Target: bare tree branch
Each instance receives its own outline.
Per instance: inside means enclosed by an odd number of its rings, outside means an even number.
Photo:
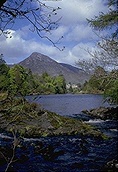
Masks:
[[[61,50],[57,45],[62,37],[61,38],[57,38],[57,42],[56,40],[55,42],[47,36],[47,33],[52,33],[50,32],[58,28],[59,24],[59,20],[60,22],[61,18],[53,17],[57,15],[57,11],[60,10],[60,7],[55,8],[48,6],[44,3],[38,0],[16,0],[8,1],[10,0],[5,0],[0,2],[0,31],[1,31],[0,35],[3,34],[6,36],[8,34],[10,28],[11,29],[12,29],[17,21],[17,19],[20,20],[24,19],[30,24],[29,28],[30,26],[29,30],[37,33],[39,37],[44,38],[51,42],[52,43],[54,47],[56,47]],[[56,20],[54,19],[57,18]]]
[[[18,146],[19,142],[19,140],[16,136],[16,131],[12,131],[13,137],[14,137],[13,144],[12,156],[8,164],[7,165],[6,170],[5,168],[5,172],[7,172],[11,164],[14,162],[15,154],[16,147]]]
[[[96,68],[98,66],[99,66],[105,69],[106,70],[111,69],[109,68],[114,69],[118,69],[118,43],[117,39],[112,39],[102,38],[102,41],[98,42],[96,49],[96,50],[93,51],[93,52],[89,49],[84,49],[84,51],[88,53],[91,57],[91,59],[87,60],[79,60],[76,64],[81,67],[81,68],[89,73],[93,72]]]

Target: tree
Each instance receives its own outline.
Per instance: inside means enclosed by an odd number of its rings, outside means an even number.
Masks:
[[[114,37],[118,37],[118,26],[117,28],[118,22],[118,1],[116,0],[107,0],[107,4],[109,8],[109,9],[108,13],[104,14],[102,11],[99,16],[95,16],[95,18],[93,19],[87,19],[91,27],[95,28],[93,29],[102,30],[107,28],[111,29],[111,33],[113,30],[113,33],[111,34],[113,38]]]
[[[9,81],[10,79],[9,84],[10,82],[9,87],[9,89],[8,90],[10,94],[10,95],[15,96],[17,95],[24,96],[29,93],[30,90],[29,89],[30,84],[29,84],[28,80],[29,82],[29,78],[26,68],[25,70],[22,66],[18,65],[13,66],[15,67],[10,68],[8,75],[9,73]]]
[[[114,102],[118,104],[118,70],[114,70],[110,72],[107,76],[108,77],[103,78],[104,80],[105,86],[104,84],[104,89],[105,97],[109,97],[109,99],[113,104]]]
[[[56,76],[54,80],[55,89],[55,93],[58,94],[62,94],[66,93],[66,84],[65,79],[63,75],[58,75],[60,76]]]
[[[4,59],[3,58],[3,54],[0,54],[0,65],[3,64],[5,64],[6,63]]]
[[[1,63],[0,66],[0,92],[7,91],[9,84],[9,77],[8,76],[9,68],[5,63]]]
[[[115,69],[117,69],[118,67],[118,60],[117,56],[118,52],[118,28],[117,30],[118,19],[117,0],[108,0],[108,4],[109,12],[105,14],[102,11],[99,16],[95,16],[95,18],[93,19],[87,19],[91,27],[92,27],[96,30],[102,31],[104,29],[110,29],[110,33],[109,31],[107,37],[98,37],[101,39],[97,44],[97,49],[93,52],[92,52],[88,49],[89,50],[85,50],[91,55],[92,58],[88,60],[80,60],[76,63],[89,73],[93,72],[94,69],[98,66],[100,66],[108,70],[108,68]],[[112,5],[112,9],[111,7]]]
[[[116,72],[118,68],[118,56],[117,58],[118,52],[118,28],[117,30],[118,19],[117,0],[108,0],[108,2],[109,12],[105,14],[104,13],[100,13],[100,15],[95,17],[94,19],[88,20],[90,26],[97,30],[101,31],[104,29],[110,29],[110,32],[108,32],[109,34],[105,37],[99,37],[102,39],[98,42],[97,46],[97,50],[93,52],[89,51],[91,50],[86,50],[91,56],[92,58],[87,61],[88,60],[82,60],[84,61],[79,60],[77,64],[83,68],[83,69],[88,71],[90,74],[91,72],[93,73],[97,67],[101,67],[108,71],[114,70],[116,74]],[[117,99],[116,98],[118,93],[115,85],[117,85],[117,77],[118,76],[114,75],[114,72],[110,72],[110,75],[109,72],[106,76],[102,77],[95,77],[91,78],[89,83],[93,84],[92,85],[96,82],[95,89],[100,83],[100,88],[98,87],[97,89],[104,88],[104,93],[112,98],[112,100],[118,103]],[[108,81],[109,79],[110,81],[110,82]],[[107,79],[107,83],[106,81]]]
[[[86,52],[90,54],[91,58],[87,60],[78,60],[78,62],[76,64],[80,67],[85,71],[89,73],[90,74],[94,72],[94,71],[98,66],[105,69],[106,70],[113,69],[117,69],[118,67],[118,56],[117,58],[118,50],[118,40],[115,38],[110,39],[104,38],[102,38],[102,40],[98,42],[97,46],[97,50],[96,50],[93,52],[92,53],[89,49],[85,50]]]
[[[61,94],[66,93],[66,84],[65,79],[63,75],[55,76],[51,76],[47,73],[46,72],[44,73],[40,76],[35,76],[35,78],[37,85],[36,92],[42,94],[42,93],[45,94],[51,94],[49,93],[57,94]]]
[[[0,3],[0,34],[4,34],[6,36],[11,33],[10,32],[9,29],[13,28],[14,25],[17,20],[17,19],[21,20],[25,19],[31,26],[30,25],[30,29],[32,32],[36,32],[41,38],[45,38],[49,40],[55,47],[56,45],[60,39],[56,42],[54,42],[47,36],[46,35],[47,31],[49,34],[50,32],[58,27],[58,22],[60,19],[61,18],[55,19],[54,20],[54,16],[57,15],[57,10],[61,9],[59,7],[55,8],[48,6],[44,3],[43,3],[39,0],[1,0]]]

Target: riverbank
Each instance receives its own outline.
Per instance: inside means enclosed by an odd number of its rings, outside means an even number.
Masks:
[[[98,119],[105,120],[118,120],[118,106],[114,107],[101,107],[89,110],[84,110],[82,111],[83,113],[91,116]]]
[[[92,135],[96,137],[104,137],[104,135],[93,127],[87,124],[86,124],[79,120],[67,117],[63,117],[55,113],[44,110],[38,105],[35,103],[30,103],[26,101],[23,103],[21,99],[14,99],[11,105],[11,102],[7,100],[7,101],[3,103],[0,109],[0,119],[1,117],[0,124],[0,130],[3,131],[10,132],[14,129],[20,136],[31,137],[49,136],[60,135],[70,135],[75,134]]]
[[[25,172],[30,171],[37,172],[50,172],[55,171],[60,172],[75,172],[92,171],[99,172],[105,170],[109,168],[113,169],[110,163],[106,166],[108,162],[113,161],[114,165],[114,169],[116,170],[117,150],[117,142],[116,137],[111,137],[106,139],[106,136],[101,132],[97,128],[87,124],[81,120],[61,116],[47,110],[42,109],[41,105],[34,103],[30,103],[26,101],[22,102],[22,99],[14,99],[12,102],[8,101],[3,103],[0,109],[0,119],[1,117],[0,126],[1,135],[0,140],[0,171],[4,172],[13,156],[13,160],[9,167],[9,171],[20,172]],[[15,146],[15,152],[13,152],[14,144]]]

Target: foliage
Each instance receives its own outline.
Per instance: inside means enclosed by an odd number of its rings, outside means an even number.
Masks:
[[[9,68],[6,64],[2,63],[0,66],[0,91],[2,91],[2,92],[6,90],[8,88],[9,84],[9,79],[8,74]]]
[[[106,88],[104,93],[106,97],[110,97],[110,101],[113,102],[117,103],[118,105],[118,70],[113,70],[109,75],[106,81]]]
[[[101,92],[105,94],[106,96],[110,97],[111,101],[118,103],[118,98],[117,100],[118,94],[118,84],[117,86],[118,78],[118,71],[117,73],[118,65],[118,56],[117,58],[118,50],[118,28],[117,30],[118,19],[117,0],[109,0],[107,1],[108,9],[108,13],[104,14],[102,11],[99,15],[100,16],[95,16],[94,19],[88,19],[90,26],[97,30],[101,31],[104,29],[111,29],[108,33],[107,37],[100,37],[102,41],[99,41],[97,45],[97,49],[93,52],[92,52],[88,50],[86,51],[93,57],[89,60],[78,61],[78,65],[82,67],[85,70],[90,73],[96,70],[96,68],[100,67],[108,71],[102,76],[96,76],[95,73],[92,76],[86,85],[84,85],[84,91],[91,92]],[[98,69],[98,73],[100,73],[101,69],[100,72]]]
[[[3,54],[1,54],[0,57],[0,65],[3,64],[5,64],[6,63],[4,59],[3,58]]]
[[[112,36],[115,37],[117,37],[118,35],[118,31],[117,27],[118,21],[118,13],[117,6],[118,8],[117,4],[118,6],[117,2],[118,4],[117,0],[106,0],[108,1],[107,6],[108,4],[109,9],[108,13],[104,14],[102,11],[99,16],[95,16],[95,18],[90,20],[89,18],[88,21],[93,28],[94,26],[94,29],[101,30],[108,28],[112,29],[110,30],[114,29],[113,30]]]
[[[3,92],[7,91],[9,96],[13,96],[17,95],[24,96],[28,94],[52,94],[50,93],[59,94],[66,93],[66,83],[64,77],[61,75],[53,77],[52,77],[47,73],[43,73],[42,76],[34,75],[32,74],[31,70],[26,69],[19,65],[16,65],[10,68],[5,64],[1,64],[0,67],[0,81],[1,79],[0,86],[0,91]]]
[[[114,70],[110,72],[106,72],[102,69],[101,68],[102,74],[100,71],[99,73],[100,69],[99,67],[99,71],[97,68],[95,72],[91,77],[89,81],[85,83],[82,90],[85,92],[90,93],[100,93],[104,94],[106,98],[109,98],[110,102],[115,103],[117,103],[118,105],[118,70]]]
[[[64,78],[63,75],[60,75],[54,78],[55,94],[56,92],[56,94],[60,94],[61,92],[61,94],[66,93],[66,83]]]
[[[17,65],[13,66],[15,67],[10,68],[8,75],[9,75],[9,85],[10,83],[8,90],[9,88],[9,92],[14,95],[18,95],[19,94],[24,96],[25,95],[28,93],[28,85],[29,87],[28,80],[28,74],[26,70],[21,66]]]
[[[31,92],[32,92],[35,87],[35,84],[32,73],[25,69],[21,66],[20,65],[16,65],[10,68],[11,67],[9,67],[5,64],[1,64],[0,67],[0,81],[1,79],[0,86],[0,91],[3,92],[8,92],[8,95],[14,96],[17,95],[23,96],[30,93]]]
[[[112,69],[117,69],[118,67],[118,56],[117,58],[118,50],[118,40],[115,38],[110,39],[104,38],[103,37],[102,41],[99,41],[97,45],[97,50],[96,50],[93,52],[89,51],[91,50],[86,50],[91,56],[92,58],[88,60],[79,60],[77,63],[78,66],[82,68],[82,69],[88,73],[92,74],[94,70],[99,66],[105,69],[105,70]]]
[[[40,76],[35,76],[35,80],[37,84],[37,88],[36,88],[35,92],[41,94],[48,94],[52,93],[57,94],[61,94],[66,93],[66,83],[64,78],[63,75],[61,75],[53,77],[51,76],[47,73],[44,73]]]

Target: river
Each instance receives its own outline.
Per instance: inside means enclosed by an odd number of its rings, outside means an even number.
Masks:
[[[16,162],[14,165],[14,171],[21,172],[99,172],[106,171],[104,167],[106,163],[113,160],[113,159],[117,160],[117,150],[118,152],[117,144],[118,146],[117,137],[117,122],[108,120],[106,121],[91,118],[91,117],[82,113],[81,111],[87,109],[96,108],[102,106],[111,106],[106,102],[104,102],[103,96],[99,95],[82,94],[78,95],[70,94],[65,95],[50,95],[28,96],[26,97],[28,101],[37,103],[41,104],[42,108],[55,112],[63,116],[68,116],[80,119],[87,123],[93,125],[111,137],[106,140],[102,140],[102,139],[89,136],[78,135],[74,136],[59,136],[33,139],[29,138],[24,138],[23,142],[21,142],[21,150],[19,147],[16,153],[17,156],[22,158],[22,162]],[[5,136],[2,132],[0,136],[0,143],[5,144],[13,143],[13,138]],[[0,166],[0,172],[5,170],[5,166]],[[43,148],[39,152],[39,146]],[[116,163],[114,168],[118,167]]]
[[[116,121],[108,120],[105,121],[103,120],[93,118],[90,116],[82,113],[83,110],[89,110],[94,108],[105,107],[113,106],[114,105],[110,105],[107,101],[106,102],[103,96],[99,94],[58,94],[54,95],[44,95],[32,96],[28,96],[26,97],[28,101],[33,102],[35,102],[41,105],[41,107],[45,109],[56,113],[63,116],[68,116],[80,119],[80,120],[87,121],[85,122],[95,126],[101,130],[103,132],[109,136],[117,137],[118,132],[117,129],[117,123]]]
[[[59,115],[68,116],[73,116],[75,114],[80,114],[82,110],[96,108],[102,106],[110,106],[108,102],[105,102],[103,96],[98,94],[99,95],[89,94],[59,94],[55,95],[47,95],[31,96],[27,96],[27,98],[30,102],[31,101],[41,104],[41,106],[45,109],[58,113]]]

